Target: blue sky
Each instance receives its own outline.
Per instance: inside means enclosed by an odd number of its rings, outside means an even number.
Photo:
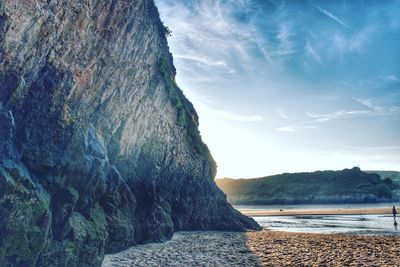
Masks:
[[[193,103],[200,117],[200,128],[203,139],[208,145],[218,164],[218,177],[255,177],[285,172],[311,171],[359,166],[363,169],[400,170],[400,1],[295,1],[239,0],[235,1],[217,0],[156,0],[162,20],[173,31],[168,40],[177,70],[177,83]]]

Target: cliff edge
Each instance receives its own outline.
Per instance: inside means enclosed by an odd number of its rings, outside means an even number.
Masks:
[[[137,243],[167,240],[178,230],[242,230],[259,228],[255,221],[240,214],[226,202],[226,197],[216,186],[213,180],[216,167],[207,147],[202,143],[198,130],[198,117],[193,107],[174,82],[175,72],[165,36],[166,32],[152,0],[97,0],[45,1],[5,0],[0,2],[0,250],[0,266],[100,266],[104,253],[119,251]]]

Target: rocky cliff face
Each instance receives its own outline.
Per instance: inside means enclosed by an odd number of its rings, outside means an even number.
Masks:
[[[229,230],[257,229],[258,225],[252,220],[239,214],[226,201],[226,196],[214,185],[215,164],[197,130],[198,120],[195,110],[174,82],[175,71],[165,36],[165,31],[152,0],[82,0],[56,1],[2,0],[0,4],[0,252],[0,266],[99,266],[105,252],[114,252],[141,242],[167,240],[175,231],[200,229]]]

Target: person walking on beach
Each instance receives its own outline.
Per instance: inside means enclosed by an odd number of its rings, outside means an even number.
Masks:
[[[393,206],[392,212],[393,214],[395,224],[396,222],[396,218],[397,212],[395,206]]]

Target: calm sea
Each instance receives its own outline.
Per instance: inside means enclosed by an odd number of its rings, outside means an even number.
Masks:
[[[400,236],[400,226],[395,227],[393,223],[393,216],[389,215],[310,215],[276,216],[253,217],[262,227],[273,230],[293,232],[326,233],[340,233],[349,234],[372,235],[383,235]],[[280,209],[287,210],[313,210],[336,209],[354,209],[359,208],[366,209],[370,208],[391,207],[394,205],[398,208],[398,212],[400,212],[400,203],[375,203],[373,204],[352,204],[312,205],[273,205],[235,206],[236,209],[257,210],[274,210],[279,211]],[[400,217],[397,222],[400,224]]]

